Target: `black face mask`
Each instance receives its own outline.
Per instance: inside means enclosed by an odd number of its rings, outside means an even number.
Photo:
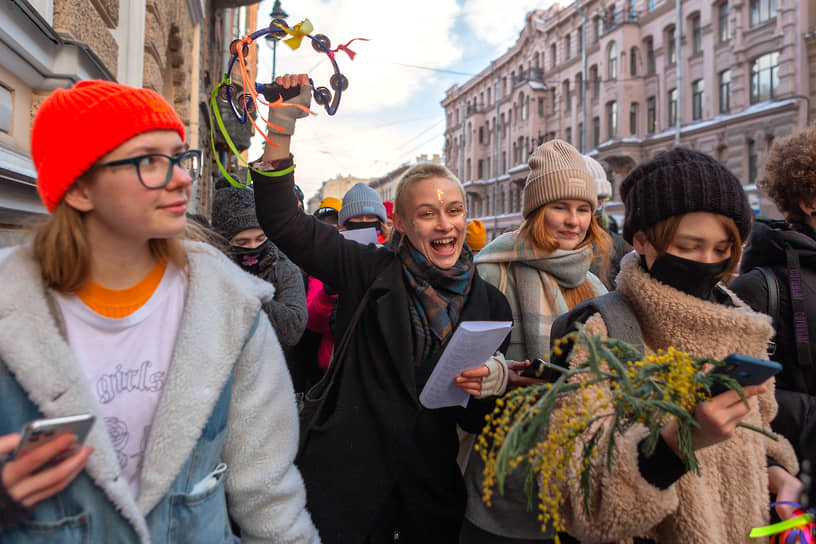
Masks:
[[[728,267],[730,259],[715,263],[704,263],[679,257],[667,253],[661,257],[655,260],[650,270],[647,266],[645,256],[641,255],[641,266],[655,279],[685,293],[704,300],[708,300],[714,287],[718,282],[722,274]]]
[[[260,272],[260,268],[259,263],[269,247],[269,241],[268,239],[255,248],[247,248],[231,245],[230,252],[233,259],[241,268],[250,273],[256,275]]]
[[[345,230],[355,230],[369,228],[373,228],[379,233],[379,228],[380,224],[379,221],[359,222],[355,222],[347,221],[345,225]]]

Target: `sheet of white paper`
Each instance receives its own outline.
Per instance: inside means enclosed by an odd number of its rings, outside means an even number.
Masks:
[[[372,244],[376,245],[378,241],[377,236],[377,230],[372,227],[367,227],[367,228],[351,230],[341,231],[341,234],[347,239],[355,241],[364,245]]]
[[[466,369],[477,367],[489,359],[499,347],[512,327],[512,322],[486,321],[466,321],[460,323],[433,370],[420,395],[419,400],[425,408],[433,409],[451,406],[466,406],[470,396],[453,383],[456,376]]]

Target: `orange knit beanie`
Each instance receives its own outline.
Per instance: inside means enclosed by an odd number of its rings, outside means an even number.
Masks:
[[[467,224],[466,233],[466,241],[468,245],[474,253],[478,252],[486,245],[486,230],[483,224],[480,220],[474,219]]]
[[[79,82],[69,89],[56,89],[41,105],[33,121],[31,132],[31,153],[38,176],[37,183],[39,194],[49,212],[53,211],[70,185],[104,155],[138,134],[155,129],[175,130],[184,143],[185,127],[171,106],[161,95],[150,89],[136,88],[109,81],[88,80]]]

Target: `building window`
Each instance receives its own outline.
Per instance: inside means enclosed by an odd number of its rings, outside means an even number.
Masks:
[[[779,53],[775,52],[756,58],[751,65],[751,104],[773,99],[777,88],[779,84],[778,71],[778,65]]]
[[[557,63],[557,48],[556,44],[552,44],[550,48],[551,65],[551,69],[554,69]]]
[[[729,41],[731,38],[731,33],[729,19],[729,7],[727,1],[719,5],[719,40],[721,43]]]
[[[6,134],[10,134],[12,126],[14,107],[14,94],[8,89],[0,85],[0,131]]]
[[[702,52],[702,40],[701,17],[698,15],[692,19],[692,48],[693,54],[698,54]]]
[[[594,32],[594,42],[596,42],[600,39],[601,33],[601,17],[599,16],[595,16],[593,20]]]
[[[656,72],[655,63],[654,42],[652,38],[646,40],[647,74],[652,74]]]
[[[730,113],[730,87],[731,77],[730,70],[726,70],[719,73],[719,113]]]
[[[564,41],[565,59],[565,60],[570,58],[571,56],[571,45],[570,36],[571,35],[567,34]]]
[[[579,151],[583,153],[585,149],[585,135],[583,123],[578,123],[578,143],[579,143],[578,147]]]
[[[575,84],[577,100],[577,103],[580,107],[582,104],[582,95],[583,89],[582,82],[583,84],[582,78],[582,74],[578,74],[576,77]]]
[[[607,113],[608,135],[608,139],[612,139],[616,138],[617,134],[617,120],[618,116],[617,107],[617,103],[614,101],[608,103],[606,107]]]
[[[597,148],[600,142],[600,118],[596,115],[593,119],[593,147]]]
[[[636,47],[632,47],[629,54],[630,66],[630,76],[637,76],[637,55],[638,51]]]
[[[567,127],[565,131],[565,139],[568,143],[572,144],[572,129],[571,127]]]
[[[652,11],[656,8],[657,0],[648,0],[648,11]]]
[[[629,130],[631,136],[635,136],[637,133],[637,117],[638,103],[631,103],[630,106],[629,118],[630,132]]]
[[[542,98],[538,98],[538,112],[539,116],[543,116],[544,114],[544,99]]]
[[[579,26],[577,29],[576,40],[576,47],[578,51],[582,51],[583,49],[583,26]]]
[[[569,79],[563,82],[564,92],[565,107],[567,112],[571,111],[571,92]]]
[[[678,91],[676,88],[669,91],[668,96],[668,115],[669,113],[668,122],[669,126],[674,126],[677,122]]]
[[[507,124],[505,119],[505,115],[503,112],[501,115],[501,120],[502,138],[506,138],[507,128]]]
[[[651,134],[652,133],[656,132],[657,125],[656,106],[656,100],[654,96],[647,98],[647,132]]]
[[[609,46],[607,59],[608,63],[608,79],[613,80],[617,79],[617,47],[615,42],[612,42]]]
[[[605,31],[610,31],[615,28],[617,23],[616,10],[615,5],[611,5],[606,9],[605,18]]]
[[[556,89],[553,87],[551,90],[551,106],[550,113],[554,115],[556,108]]]
[[[484,161],[480,158],[477,163],[477,179],[484,179],[484,172],[483,168],[484,166]]]
[[[479,127],[478,138],[478,142],[479,144],[483,144],[485,143],[484,138],[485,136],[484,127]]]
[[[528,100],[524,94],[520,94],[519,101],[520,101],[521,121],[527,120],[528,116]]]
[[[776,0],[750,0],[750,22],[751,26],[754,26],[765,23],[776,16]]]
[[[757,181],[758,167],[758,159],[756,145],[754,140],[748,140],[748,180],[749,184],[753,184]]]
[[[590,68],[590,76],[592,81],[593,89],[593,99],[597,100],[599,98],[600,90],[600,80],[598,76],[598,69],[596,65],[595,65]]]
[[[667,48],[668,55],[667,53],[668,63],[673,66],[677,61],[676,55],[675,30],[673,26],[671,29],[666,32]]]
[[[467,159],[466,162],[466,180],[470,181],[471,179],[471,159]]]
[[[704,82],[701,78],[692,82],[692,114],[693,120],[700,120],[703,116],[703,104]]]

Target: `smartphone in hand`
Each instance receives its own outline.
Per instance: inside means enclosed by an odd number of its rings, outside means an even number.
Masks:
[[[741,386],[760,385],[778,373],[782,370],[782,365],[774,361],[765,360],[738,353],[734,353],[726,357],[723,362],[726,364],[714,368],[711,372],[726,374],[739,382]],[[712,396],[718,395],[726,391],[726,386],[719,384],[714,384],[711,389]]]
[[[32,450],[65,434],[73,434],[76,438],[76,442],[71,446],[49,460],[42,468],[47,468],[55,465],[77,453],[81,448],[95,420],[95,416],[89,413],[55,418],[34,420],[26,424],[21,431],[21,439],[13,455],[13,459],[19,458]]]

